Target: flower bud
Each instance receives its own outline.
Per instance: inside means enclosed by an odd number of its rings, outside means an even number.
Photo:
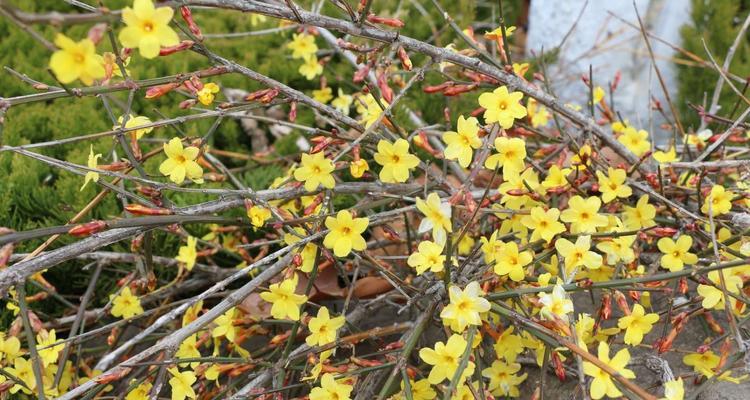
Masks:
[[[399,19],[395,18],[389,18],[376,16],[375,14],[370,14],[367,18],[368,21],[372,23],[384,25],[397,28],[401,28],[405,26],[404,22]]]
[[[86,223],[77,225],[71,228],[68,232],[69,235],[76,236],[87,236],[94,233],[104,230],[107,226],[106,222],[98,220]]]
[[[129,204],[125,206],[125,210],[132,214],[137,215],[172,215],[173,213],[171,210],[163,208],[151,208],[138,204]]]
[[[181,6],[180,9],[181,15],[183,19],[187,24],[190,31],[198,38],[202,40],[203,36],[200,29],[194,20],[192,14],[190,10],[187,6]]]
[[[196,43],[190,40],[183,40],[179,44],[172,46],[167,47],[163,47],[160,49],[159,56],[166,56],[182,51],[189,49]]]
[[[180,86],[180,83],[173,82],[166,84],[157,86],[147,89],[145,97],[147,99],[154,99],[162,96],[170,92]]]

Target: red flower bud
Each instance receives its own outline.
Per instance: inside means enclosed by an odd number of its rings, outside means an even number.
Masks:
[[[176,45],[167,47],[163,47],[160,49],[159,56],[166,56],[182,51],[189,49],[193,46],[195,42],[188,40],[183,40],[182,42]]]
[[[404,22],[396,18],[392,18],[380,17],[373,14],[369,14],[367,18],[368,21],[372,23],[384,25],[397,28],[401,28],[405,26]]]
[[[472,91],[478,87],[477,83],[466,85],[457,85],[447,88],[443,92],[443,96],[455,96]]]
[[[651,235],[658,237],[671,237],[675,235],[678,231],[677,229],[669,227],[659,227],[651,229]]]
[[[107,28],[107,24],[103,23],[97,23],[89,29],[87,37],[96,45],[101,41]]]
[[[190,10],[187,6],[181,6],[180,11],[183,18],[187,24],[189,29],[194,35],[200,39],[204,38],[200,29],[194,20],[192,14]]]
[[[180,86],[180,83],[173,82],[166,84],[157,86],[147,89],[145,97],[147,99],[152,99],[160,97],[170,92]]]
[[[173,213],[171,210],[163,208],[151,208],[138,204],[129,204],[125,206],[125,210],[132,214],[139,215],[172,215]]]
[[[107,226],[106,222],[98,220],[86,223],[77,225],[71,228],[68,232],[69,235],[76,236],[87,236],[94,233],[104,230]]]
[[[413,65],[406,51],[403,47],[399,47],[397,53],[400,60],[401,60],[402,66],[406,71],[411,71],[413,67]]]
[[[353,82],[355,83],[359,83],[363,82],[366,76],[368,75],[369,71],[369,67],[368,65],[364,65],[361,67],[354,73],[353,78]]]
[[[296,101],[292,101],[290,105],[290,111],[288,117],[289,121],[291,122],[295,122],[297,117],[297,103]]]
[[[377,76],[377,82],[382,94],[382,96],[388,103],[392,102],[394,94],[392,89],[389,86],[387,80],[387,76],[385,72],[380,72]]]
[[[452,81],[447,81],[438,85],[426,86],[423,88],[423,92],[429,94],[433,93],[442,92],[446,89],[450,87],[455,85],[456,83]]]

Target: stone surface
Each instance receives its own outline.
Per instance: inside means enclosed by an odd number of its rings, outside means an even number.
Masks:
[[[632,1],[590,1],[566,0],[532,0],[529,13],[529,28],[526,47],[530,56],[539,55],[542,49],[548,51],[558,47],[569,32],[561,50],[558,62],[547,70],[556,93],[565,100],[585,105],[589,97],[588,90],[579,78],[583,75],[588,76],[590,64],[593,69],[594,83],[607,89],[607,83],[613,80],[616,72],[620,71],[622,75],[621,83],[615,95],[615,104],[625,118],[642,128],[652,131],[663,121],[649,110],[650,93],[667,106],[661,87],[655,74],[641,33],[613,16],[617,16],[637,26],[638,22]],[[646,0],[635,0],[636,5],[648,31],[670,43],[680,44],[680,27],[690,20],[690,1]],[[676,93],[676,71],[671,59],[673,52],[669,46],[651,39],[655,59],[674,100]]]
[[[719,382],[715,383],[709,387],[702,393],[698,396],[698,400],[744,400],[750,398],[750,382],[746,381],[739,384],[735,384],[730,382]]]

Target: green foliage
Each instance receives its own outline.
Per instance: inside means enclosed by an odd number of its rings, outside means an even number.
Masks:
[[[706,45],[719,65],[723,65],[723,61],[750,9],[750,1],[746,0],[692,0],[692,23],[683,27],[681,31],[684,49],[698,55],[702,58],[709,60],[701,40],[705,40]],[[679,96],[679,107],[687,126],[700,124],[696,112],[688,107],[688,102],[701,106],[705,99],[707,107],[710,102],[713,91],[719,77],[718,73],[708,68],[678,64]],[[750,72],[750,49],[747,38],[741,41],[729,70],[740,76],[747,76]],[[727,115],[731,112],[737,97],[728,85],[724,85],[719,103],[721,107],[718,114]]]

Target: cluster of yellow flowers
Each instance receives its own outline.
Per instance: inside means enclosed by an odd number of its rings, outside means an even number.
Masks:
[[[223,351],[254,360],[243,344],[251,335],[269,335],[272,331],[258,322],[294,326],[290,331],[271,338],[269,349],[303,334],[307,345],[313,349],[303,374],[311,380],[309,400],[350,400],[358,377],[337,374],[347,370],[331,360],[347,318],[334,314],[311,295],[318,274],[328,268],[347,272],[364,260],[376,265],[386,279],[433,286],[444,339],[414,350],[417,366],[405,365],[400,391],[393,399],[429,400],[453,387],[452,400],[472,399],[482,386],[490,396],[519,397],[526,378],[519,357],[526,352],[541,367],[551,363],[559,375],[565,375],[565,363],[580,362],[591,399],[623,397],[618,380],[637,378],[628,367],[633,347],[651,345],[663,352],[669,349],[688,315],[661,315],[651,303],[652,291],[688,291],[687,276],[696,278],[696,312],[710,316],[711,309],[747,317],[744,284],[750,277],[750,240],[722,222],[733,210],[750,204],[745,198],[750,186],[713,183],[708,188],[693,174],[678,175],[669,164],[679,160],[675,142],[666,151],[656,151],[648,132],[612,118],[607,129],[642,162],[660,166],[660,175],[641,173],[637,167],[599,154],[593,141],[556,146],[530,146],[523,136],[548,126],[552,113],[543,105],[504,85],[478,95],[474,113],[457,116],[455,127],[432,138],[445,144],[443,152],[433,149],[419,133],[411,136],[395,128],[386,98],[367,91],[347,95],[340,87],[335,98],[324,77],[311,97],[347,116],[353,103],[363,129],[377,139],[351,143],[345,135],[324,138],[270,185],[270,189],[296,189],[297,198],[271,201],[246,200],[246,225],[293,249],[294,261],[250,299],[257,314],[235,306],[181,342],[167,370],[172,399],[198,398],[196,383],[201,377],[201,391],[238,365],[203,360],[206,353],[218,358]],[[390,241],[403,244],[408,254],[388,255],[393,265],[377,265],[367,248],[375,226],[384,223],[365,209],[339,207],[332,199],[339,187],[353,180],[386,189],[417,180],[424,188],[396,199],[407,205],[405,222],[408,240],[387,236]],[[169,7],[155,7],[152,0],[136,0],[122,11],[123,28],[118,35],[120,43],[150,60],[180,41],[170,24],[174,11]],[[78,80],[87,85],[112,78],[112,64],[120,55],[98,55],[92,39],[75,41],[59,33],[49,67],[63,85]],[[161,146],[165,157],[157,169],[171,185],[202,184],[213,179],[205,171],[206,141],[174,137]],[[209,234],[198,238],[177,229],[185,241],[174,258],[180,280],[219,249],[243,255],[239,269],[260,258],[246,256],[246,242],[227,227],[211,226]],[[77,381],[73,364],[62,366],[62,379],[56,378],[59,355],[65,345],[57,339],[55,330],[40,329],[35,341],[44,370],[44,393],[57,396]],[[17,337],[0,335],[0,364],[15,380],[9,392],[32,394],[37,386],[31,359]],[[325,60],[319,60],[315,31],[301,27],[286,46],[294,60],[303,60],[298,72],[309,81],[323,75]],[[435,159],[456,163],[452,166],[487,179],[488,188],[477,205],[474,193],[465,187],[451,193],[446,182],[433,182],[429,172]],[[726,371],[726,349],[721,356],[703,348],[682,359],[700,377],[736,382],[743,380]],[[699,195],[693,211],[706,217],[703,225],[665,218],[680,213],[663,192],[661,167],[675,188]],[[127,283],[111,296],[110,315],[127,320],[143,316],[143,286]],[[113,130],[128,129],[133,146],[155,127],[148,117],[131,114],[120,117]],[[576,313],[572,293],[596,286],[604,291],[596,314]],[[220,91],[218,84],[190,80],[176,84],[192,88],[191,104],[211,105]],[[102,158],[91,145],[82,190],[112,166],[99,165]],[[153,387],[151,378],[132,382],[127,400],[147,399]],[[681,377],[664,383],[664,399],[683,400],[684,385]],[[203,314],[203,301],[192,304],[182,317],[183,328]],[[500,28],[486,34],[506,57],[502,42],[513,30]],[[643,342],[661,320],[672,331],[651,343]],[[607,108],[604,89],[596,86],[591,105]],[[706,139],[691,133],[685,146],[705,146]],[[512,64],[512,72],[523,80],[529,64]],[[683,278],[675,289],[665,288],[664,281]],[[524,322],[509,323],[505,316],[521,314]],[[406,271],[404,279],[393,272],[398,264]],[[611,321],[613,298],[620,314]],[[730,267],[711,267],[723,261],[735,261]],[[86,371],[86,379],[94,379],[99,371]],[[646,280],[647,274],[659,274],[663,279]],[[706,260],[706,248],[717,257]],[[629,285],[610,284],[624,278]],[[653,286],[632,286],[649,281]],[[645,183],[656,189],[647,193]],[[348,362],[362,362],[352,355]]]

